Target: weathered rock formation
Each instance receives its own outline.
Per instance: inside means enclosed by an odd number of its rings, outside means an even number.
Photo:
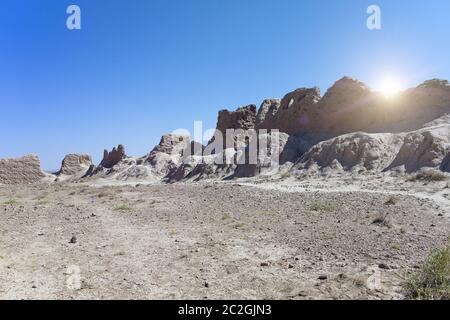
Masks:
[[[280,103],[280,107],[277,109],[274,108],[275,114],[268,113],[269,117],[259,124],[258,129],[277,129],[288,134],[296,134],[310,132],[313,127],[317,122],[318,112],[316,105],[320,98],[320,92],[319,88],[304,88],[298,89],[284,96]]]
[[[450,85],[447,81],[434,79],[400,93],[389,99],[378,92],[374,92],[363,83],[347,76],[335,82],[322,97],[318,88],[301,88],[287,94],[281,99],[265,99],[258,110],[255,105],[242,106],[235,111],[223,110],[219,112],[216,131],[226,139],[227,128],[236,130],[231,141],[224,139],[222,144],[218,139],[219,134],[212,138],[206,147],[185,136],[171,134],[163,136],[159,144],[146,156],[139,158],[127,157],[122,144],[110,152],[105,149],[103,159],[98,167],[92,165],[90,156],[70,154],[64,159],[59,175],[70,176],[100,177],[123,180],[140,179],[171,182],[184,180],[225,179],[263,175],[277,175],[278,166],[272,168],[274,154],[279,153],[278,163],[283,175],[288,172],[292,174],[315,171],[365,173],[379,173],[383,172],[408,173],[430,168],[450,172]],[[37,158],[27,158],[1,161],[0,182],[37,181],[43,177]],[[279,130],[279,140],[273,140],[274,130]],[[265,140],[269,145],[268,150],[260,149]],[[256,156],[256,162],[249,163],[250,158]],[[255,153],[250,151],[256,146],[260,146]]]
[[[281,99],[265,99],[259,109],[256,118],[256,128],[260,128],[269,129],[275,128],[275,117],[281,105]]]
[[[191,140],[189,136],[176,135],[172,134],[167,134],[162,137],[160,142],[148,155],[144,162],[149,164],[153,173],[159,176],[173,180],[181,180],[188,171],[185,167],[186,171],[187,172],[178,170],[184,164],[191,164],[199,156],[201,156],[204,148],[201,144]]]
[[[114,148],[113,149],[110,153],[109,151],[105,149],[103,158],[100,164],[100,166],[104,167],[105,168],[111,168],[117,164],[121,161],[126,158],[126,155],[124,146],[120,144],[117,148],[118,149]]]
[[[217,125],[216,129],[220,131],[225,134],[226,129],[241,129],[246,130],[255,128],[257,109],[255,105],[249,105],[239,108],[233,112],[226,110],[222,110],[219,112]]]
[[[73,154],[69,154],[65,156],[62,162],[61,168],[57,175],[71,175],[86,174],[86,173],[92,164],[92,160],[91,156],[87,155]]]
[[[373,171],[380,172],[390,165],[398,151],[402,142],[402,137],[394,134],[370,134],[359,132],[344,135],[328,140],[319,143],[315,145],[299,159],[298,163],[294,167],[294,169],[332,169],[340,171],[355,171],[359,172],[366,171]]]
[[[15,159],[0,159],[0,183],[5,184],[25,184],[34,183],[39,181],[46,176],[42,171],[40,165],[40,161],[38,157],[34,155],[28,155],[23,157]]]
[[[424,128],[407,133],[399,133],[395,134],[389,133],[372,134],[360,132],[342,135],[319,143],[315,145],[301,157],[293,168],[293,172],[305,170],[319,170],[350,171],[359,173],[369,171],[379,173],[393,170],[397,172],[411,173],[427,168],[440,169],[444,171],[449,171],[450,153],[450,124],[449,117],[444,117],[424,126]]]
[[[227,129],[267,129],[269,134],[260,132],[258,137],[244,135],[235,137],[234,150],[224,150],[231,145],[224,142],[222,151],[207,159],[245,150],[239,157],[249,158],[249,147],[252,142],[270,134],[271,130],[276,129],[280,131],[280,164],[296,162],[293,171],[315,168],[320,169],[335,169],[343,171],[358,171],[380,172],[393,169],[409,172],[429,167],[435,168],[440,166],[446,170],[449,164],[441,164],[448,150],[446,138],[428,123],[450,112],[450,86],[446,80],[430,80],[391,99],[373,91],[363,83],[349,77],[344,77],[334,83],[321,98],[319,88],[301,88],[287,94],[281,99],[265,99],[255,115],[255,105],[240,108],[233,112],[220,110],[216,129],[224,134]],[[205,161],[195,164],[188,164],[173,170],[180,177],[212,178],[251,177],[271,171],[264,164],[265,155],[259,151],[257,164],[237,164],[233,165],[217,164]],[[206,149],[212,148],[216,138],[212,138]],[[440,122],[448,125],[450,120],[441,118]],[[410,134],[401,134],[409,130]]]
[[[263,174],[270,174],[280,168],[277,167],[288,161],[295,162],[300,152],[301,151],[293,152],[292,148],[296,149],[300,144],[288,145],[290,138],[286,133],[279,133],[275,134],[264,133],[257,136],[257,145],[254,143],[249,143],[248,147],[245,149],[245,153],[241,155],[240,160],[244,162],[237,164],[233,177],[237,178],[257,176]]]
[[[262,105],[258,113],[257,127],[261,129],[278,129],[289,134],[318,134],[330,138],[338,135],[360,131],[369,133],[398,132],[417,130],[425,124],[450,112],[450,86],[446,80],[433,80],[427,81],[417,87],[398,94],[394,99],[388,99],[381,94],[370,90],[364,83],[348,77],[344,77],[336,82],[321,98],[319,88],[304,88],[296,90],[286,95],[282,100],[280,108],[272,108],[273,112],[267,112],[267,102]]]
[[[445,172],[446,171],[445,158],[450,149],[450,126],[446,126],[446,127],[430,129],[425,129],[407,134],[399,151],[394,161],[387,169],[395,168],[400,166],[404,167],[405,171],[409,173],[417,171],[423,168],[440,168],[442,165]]]
[[[245,143],[245,139],[249,138],[246,133],[252,130],[256,129],[257,115],[257,109],[255,105],[248,105],[237,109],[236,111],[231,112],[227,110],[223,110],[219,111],[217,124],[216,128],[216,132],[209,142],[207,148],[215,150],[211,153],[221,153],[227,148],[233,147],[237,149],[242,148]],[[228,129],[233,129],[236,131],[227,132]],[[221,139],[217,139],[219,135]],[[220,140],[222,141],[222,145],[220,144]],[[244,143],[240,142],[244,141]]]

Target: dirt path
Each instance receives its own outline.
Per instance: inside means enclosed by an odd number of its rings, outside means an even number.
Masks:
[[[0,299],[19,299],[202,299],[206,298],[243,299],[288,299],[347,298],[384,299],[401,298],[401,278],[423,260],[430,250],[445,243],[450,231],[448,220],[435,214],[433,201],[399,195],[395,204],[387,205],[388,195],[356,192],[334,193],[289,193],[276,190],[266,190],[229,183],[99,187],[94,188],[82,185],[59,185],[0,188]],[[389,225],[373,224],[374,219],[380,215],[389,215]],[[69,243],[73,235],[77,243]]]

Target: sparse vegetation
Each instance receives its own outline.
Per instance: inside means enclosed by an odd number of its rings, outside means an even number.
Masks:
[[[411,275],[404,284],[405,293],[407,299],[428,300],[450,300],[450,245],[448,245],[444,248],[433,252],[420,270]]]
[[[395,205],[397,203],[397,199],[393,196],[391,196],[385,203],[385,205]]]
[[[361,287],[365,287],[367,281],[368,280],[360,276],[359,277],[355,277],[352,281],[356,286]]]
[[[375,224],[387,227],[391,227],[392,225],[392,224],[389,218],[389,213],[380,213],[373,219],[372,224]]]
[[[18,201],[14,199],[10,199],[6,201],[3,203],[6,205],[13,205],[18,204]]]
[[[410,182],[421,181],[431,182],[444,181],[448,179],[448,175],[443,172],[436,170],[425,170],[417,173],[408,177],[406,180]]]
[[[317,202],[315,202],[310,205],[310,209],[311,211],[324,212],[329,212],[334,211],[336,210],[336,206],[332,204]]]
[[[118,205],[113,208],[114,211],[122,212],[126,212],[132,210],[132,206],[131,208],[130,206],[126,204],[121,204],[123,205]]]
[[[427,300],[450,300],[450,244],[445,247],[435,251],[430,255],[425,263],[420,270],[411,275],[405,282],[404,286],[406,293],[406,298],[410,299]]]

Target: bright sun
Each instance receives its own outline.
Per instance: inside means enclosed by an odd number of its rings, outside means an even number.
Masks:
[[[392,98],[396,96],[402,89],[402,85],[400,81],[398,79],[391,77],[386,77],[381,81],[378,90],[387,98]]]

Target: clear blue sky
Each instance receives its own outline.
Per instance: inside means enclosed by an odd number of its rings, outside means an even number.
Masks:
[[[450,78],[450,0],[411,1],[403,0],[189,0],[39,0],[2,0],[0,14],[0,101],[1,105],[0,158],[20,156],[29,153],[39,154],[44,169],[58,168],[64,155],[71,152],[90,153],[98,163],[104,149],[123,143],[130,155],[140,156],[150,151],[162,135],[178,128],[192,129],[194,120],[203,120],[206,128],[214,127],[218,110],[252,103],[259,104],[264,98],[279,97],[299,87],[318,86],[324,91],[336,80],[345,75],[353,76],[373,86],[385,72],[402,78],[405,86],[411,86],[433,77]],[[80,5],[82,12],[82,31],[69,31],[66,27],[66,7],[71,4]],[[369,31],[366,27],[366,10],[369,4],[378,4],[382,10],[382,31]]]

